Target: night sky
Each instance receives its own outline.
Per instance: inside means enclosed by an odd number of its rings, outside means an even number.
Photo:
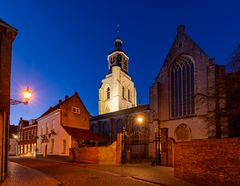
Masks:
[[[136,85],[138,104],[144,104],[149,102],[149,89],[158,73],[176,35],[176,27],[180,24],[184,24],[188,33],[210,57],[215,57],[218,64],[225,64],[230,53],[240,42],[240,1],[207,1],[190,1],[136,0],[106,1],[94,0],[14,0],[1,0],[0,5],[0,18],[19,30],[19,32],[13,45],[12,64],[11,98],[21,99],[21,92],[27,85],[33,92],[33,99],[28,106],[21,105],[11,106],[11,124],[18,124],[19,118],[30,119],[37,118],[51,106],[57,104],[59,99],[64,99],[65,94],[70,96],[77,91],[91,115],[98,115],[98,89],[102,80],[108,72],[107,59],[107,54],[113,50],[113,43],[117,35],[117,25],[120,24],[119,33],[120,37],[123,41],[123,48],[129,57],[129,73]]]

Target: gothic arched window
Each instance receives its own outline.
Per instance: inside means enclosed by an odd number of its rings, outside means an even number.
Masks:
[[[107,90],[106,94],[107,92],[107,99],[110,99],[110,88],[108,86]]]
[[[125,98],[125,88],[126,87],[122,86],[122,97]]]
[[[181,56],[175,61],[170,70],[170,80],[171,78],[170,85],[171,95],[170,99],[171,103],[171,117],[180,117],[189,116],[195,114],[194,90],[194,64],[191,59],[185,56]]]
[[[131,93],[129,88],[128,91],[128,101],[131,101]]]

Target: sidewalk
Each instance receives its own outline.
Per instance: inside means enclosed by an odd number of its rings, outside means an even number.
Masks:
[[[44,174],[38,171],[21,165],[13,162],[8,161],[8,174],[5,180],[3,181],[2,186],[45,186],[43,185],[52,186],[56,186],[61,185],[57,180]]]
[[[114,173],[123,176],[130,177],[137,180],[140,180],[159,185],[168,186],[194,186],[194,184],[189,183],[175,177],[174,176],[174,171],[172,167],[160,166],[156,166],[154,167],[149,164],[151,163],[142,163],[140,164],[126,164],[113,166],[105,165],[99,165],[96,167],[99,171],[101,169],[102,171],[107,172]],[[93,168],[94,166],[93,164],[92,166],[88,166]]]

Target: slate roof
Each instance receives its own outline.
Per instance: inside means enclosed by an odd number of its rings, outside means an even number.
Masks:
[[[105,140],[107,139],[91,132],[90,130],[76,128],[64,126],[63,127],[68,134],[70,135],[74,138],[84,140],[89,140],[100,141]]]
[[[149,111],[150,109],[150,108],[149,104],[144,104],[146,105],[139,105],[135,107],[125,109],[113,112],[110,112],[105,114],[93,116],[91,117],[91,121],[95,121],[97,120],[109,118],[117,116],[129,114],[138,112]]]

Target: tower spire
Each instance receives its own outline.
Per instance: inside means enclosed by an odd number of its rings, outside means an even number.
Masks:
[[[120,24],[117,24],[117,38],[119,38],[120,28]]]
[[[120,31],[120,24],[117,24],[117,37],[114,43],[115,49],[116,50],[122,50],[122,44],[123,44],[122,40],[121,40],[119,35]]]

